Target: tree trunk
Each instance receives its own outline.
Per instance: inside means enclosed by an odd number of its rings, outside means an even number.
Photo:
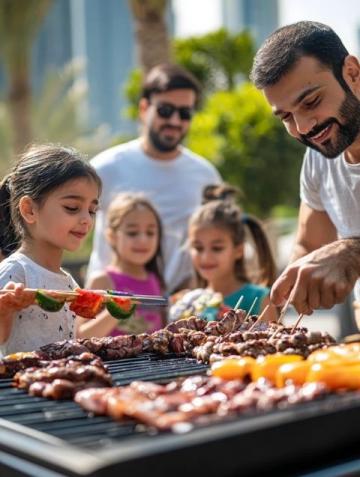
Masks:
[[[29,82],[29,75],[27,65],[23,65],[22,69],[12,69],[9,73],[9,82],[8,101],[9,113],[13,130],[13,143],[15,154],[21,153],[24,149],[32,140],[31,115],[31,88]]]
[[[30,72],[31,51],[33,43],[39,28],[50,7],[52,0],[0,0],[0,48],[1,58],[8,81],[7,101],[13,132],[14,149],[16,153],[20,152],[32,141],[31,114],[31,99]]]
[[[129,0],[130,7],[134,17],[135,28],[135,32],[138,60],[141,67],[145,73],[157,64],[170,61],[171,57],[170,52],[170,42],[166,25],[165,16],[167,5],[167,0]]]

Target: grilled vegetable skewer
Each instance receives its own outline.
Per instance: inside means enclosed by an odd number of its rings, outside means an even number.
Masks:
[[[35,293],[35,303],[44,310],[50,312],[56,312],[60,311],[66,302],[70,302],[70,309],[79,316],[90,319],[94,317],[106,307],[108,311],[114,318],[123,320],[129,318],[134,312],[137,304],[148,306],[150,305],[163,306],[167,304],[167,300],[160,296],[133,295],[125,293],[110,290],[106,291],[100,290],[92,291],[79,289],[67,291],[55,290],[46,290],[24,289],[30,293]],[[0,290],[0,293],[6,293],[11,292],[11,290]]]

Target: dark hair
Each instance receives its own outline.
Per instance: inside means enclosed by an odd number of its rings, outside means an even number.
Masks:
[[[199,103],[201,91],[201,86],[198,80],[188,71],[176,64],[164,63],[152,68],[147,74],[143,83],[141,97],[145,98],[149,100],[153,94],[166,92],[178,89],[189,89],[194,91],[196,96],[196,103]]]
[[[190,220],[190,227],[200,227],[215,226],[229,231],[232,237],[234,245],[238,245],[244,243],[245,239],[245,225],[247,225],[250,231],[256,247],[260,269],[258,283],[269,287],[275,279],[276,267],[268,240],[261,224],[256,218],[250,215],[244,216],[240,208],[235,201],[239,191],[237,188],[224,184],[222,185],[211,185],[204,188],[203,195],[203,204],[193,215]],[[246,272],[244,260],[241,258],[235,262],[235,273],[237,278],[245,282],[250,282],[249,278]],[[196,273],[199,286],[204,287],[207,283]]]
[[[300,58],[304,56],[308,56],[316,58],[321,63],[330,69],[340,84],[347,90],[348,88],[342,74],[342,69],[345,59],[349,54],[338,35],[328,26],[321,23],[310,21],[302,21],[279,28],[268,37],[255,56],[250,77],[253,82],[258,89],[262,89],[275,84],[286,74],[292,69]]]
[[[74,149],[57,145],[32,145],[22,154],[10,173],[6,176],[0,184],[0,249],[6,257],[18,248],[22,239],[26,236],[27,231],[19,210],[19,202],[23,196],[28,196],[40,206],[50,192],[69,181],[78,178],[88,178],[94,181],[99,188],[99,196],[101,189],[101,180],[92,166]]]
[[[145,266],[146,270],[155,274],[159,280],[160,283],[163,290],[165,289],[165,282],[163,276],[163,272],[164,266],[161,245],[163,232],[161,219],[159,213],[151,202],[141,193],[128,193],[124,192],[117,195],[110,204],[107,214],[107,220],[108,228],[114,231],[118,229],[126,215],[140,207],[145,207],[152,212],[156,220],[158,227],[158,244],[155,254]],[[113,246],[114,253],[116,251]]]

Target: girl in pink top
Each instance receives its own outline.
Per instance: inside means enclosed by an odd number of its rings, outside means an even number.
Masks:
[[[163,265],[162,261],[161,246],[162,227],[160,218],[155,208],[143,195],[126,193],[117,195],[110,205],[108,211],[108,224],[105,235],[107,240],[114,252],[112,264],[101,273],[90,278],[87,288],[94,289],[110,289],[144,295],[161,295],[164,289],[162,274]],[[116,335],[128,333],[150,333],[163,327],[165,323],[165,316],[158,310],[138,306],[134,315],[127,320],[119,321],[109,315],[105,309],[95,320],[82,320],[78,328],[78,334],[82,337]]]

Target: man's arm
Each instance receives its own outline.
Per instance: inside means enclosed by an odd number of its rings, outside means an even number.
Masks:
[[[335,228],[328,215],[325,211],[318,211],[313,209],[303,202],[302,202],[299,210],[298,227],[293,251],[290,259],[290,263],[295,261],[313,251],[337,239],[337,233]]]
[[[360,274],[360,237],[337,240],[318,249],[294,262],[284,271],[275,283],[271,292],[271,300],[276,305],[283,305],[287,298],[291,296],[291,302],[299,313],[310,314],[317,308],[330,308],[337,303],[341,303],[352,290]]]
[[[291,264],[284,271],[272,287],[271,300],[278,305],[283,305],[291,293],[291,302],[299,313],[311,314],[313,310],[321,307],[330,308],[336,303],[342,302],[351,291],[360,273],[360,238],[336,240],[336,230],[327,214],[321,211],[317,211],[302,203],[300,209],[298,230]]]

